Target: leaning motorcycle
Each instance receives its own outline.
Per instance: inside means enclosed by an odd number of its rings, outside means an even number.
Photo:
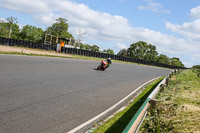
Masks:
[[[97,68],[97,70],[100,70],[105,71],[108,67],[112,66],[106,62],[103,60],[103,62],[102,60],[100,64]]]

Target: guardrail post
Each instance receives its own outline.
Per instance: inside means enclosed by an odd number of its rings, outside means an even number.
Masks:
[[[151,99],[150,101],[150,105],[151,109],[155,109],[156,108],[157,100],[158,99]]]
[[[168,76],[168,78],[171,78],[172,77],[172,73],[170,72]]]
[[[169,80],[169,78],[166,78],[166,86],[168,86]]]

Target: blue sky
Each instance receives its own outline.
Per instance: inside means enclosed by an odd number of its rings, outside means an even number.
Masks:
[[[196,64],[200,64],[200,44],[199,46],[200,38],[200,0],[19,0],[0,0],[0,17],[2,20],[11,16],[16,17],[20,26],[30,24],[44,29],[53,24],[58,17],[62,17],[68,19],[70,34],[71,32],[76,39],[79,30],[80,30],[86,33],[82,39],[82,43],[87,43],[91,45],[97,44],[96,45],[100,46],[101,50],[111,48],[117,53],[120,49],[129,47],[133,43],[140,41],[145,41],[156,46],[159,53],[164,54],[170,57],[179,57],[186,67],[190,67]]]

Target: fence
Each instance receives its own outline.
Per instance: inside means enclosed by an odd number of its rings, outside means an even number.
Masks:
[[[94,52],[87,50],[72,48],[70,48],[62,47],[62,53],[70,54],[74,54],[79,55],[93,57],[103,58],[107,58],[110,57],[112,59],[116,60],[129,62],[143,64],[148,65],[161,67],[173,69],[185,69],[184,67],[180,67],[164,64],[150,61],[138,59],[130,57],[123,57],[121,56],[108,54],[104,53]],[[0,37],[0,44],[4,45],[13,46],[18,46],[31,48],[47,50],[56,51],[56,45],[45,45],[44,43],[34,42],[33,42],[22,40]]]

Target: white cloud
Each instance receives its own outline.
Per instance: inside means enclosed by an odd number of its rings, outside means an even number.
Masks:
[[[5,22],[7,20],[4,18],[0,18],[0,22]]]
[[[186,66],[188,67],[186,68],[190,68],[194,65],[196,65],[191,63],[185,62],[181,62]]]
[[[2,7],[13,10],[19,11],[21,12],[34,14],[37,13],[45,13],[50,11],[51,9],[52,8],[48,8],[47,1],[48,0],[39,1],[41,0],[0,0],[1,6]]]
[[[199,46],[200,38],[200,6],[197,7],[192,9],[191,8],[190,14],[193,18],[197,18],[196,19],[190,22],[184,22],[184,23],[180,25],[178,24],[174,24],[170,22],[166,22],[166,28],[178,34],[182,35],[182,36],[184,40],[187,44],[188,45],[183,45],[184,46],[188,46],[183,48],[187,51],[185,54],[189,53],[189,58],[190,58],[188,62],[184,62],[185,64],[186,65],[190,67],[193,65],[198,64],[200,64],[200,44]],[[180,50],[182,49],[178,49],[176,50]],[[180,47],[182,47],[182,46],[181,44]],[[177,46],[178,45],[174,46],[177,47]]]
[[[191,18],[192,17],[198,19],[200,19],[200,6],[199,6],[195,8],[192,8],[190,11]]]
[[[188,40],[191,41],[195,42],[199,42],[200,40],[200,19],[197,19],[191,22],[186,22],[181,25],[173,24],[169,22],[166,22],[166,28],[174,32],[178,33]]]
[[[138,9],[141,10],[145,10],[152,11],[158,13],[171,13],[171,11],[166,9],[164,9],[162,4],[158,2],[154,2],[153,0],[145,0],[147,3],[147,5],[142,5],[138,6]]]
[[[116,46],[120,49],[127,49],[127,46],[126,45],[121,43],[117,43]]]
[[[191,61],[196,62],[198,64],[200,64],[200,54],[198,53],[196,54],[195,54],[191,57]]]

